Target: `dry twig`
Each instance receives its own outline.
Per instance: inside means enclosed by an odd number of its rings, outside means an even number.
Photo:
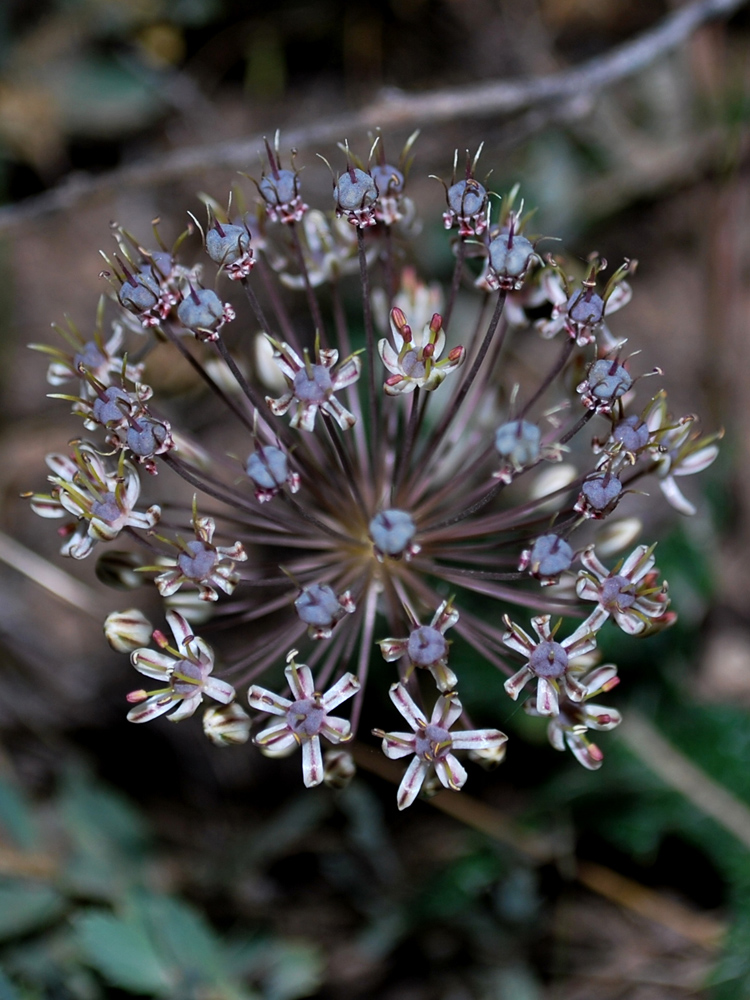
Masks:
[[[326,119],[285,132],[285,143],[299,149],[318,143],[337,140],[348,133],[378,126],[385,128],[425,127],[463,117],[481,118],[506,116],[560,102],[565,108],[580,95],[589,99],[601,88],[638,72],[661,56],[679,47],[698,27],[714,19],[729,17],[744,5],[747,0],[694,0],[665,17],[659,24],[631,40],[576,67],[542,77],[510,81],[495,81],[423,94],[386,91],[379,100],[357,112]],[[253,158],[262,144],[262,135],[248,139],[186,148],[94,177],[80,173],[69,176],[63,183],[47,192],[0,210],[0,232],[57,211],[72,209],[85,198],[127,188],[164,182],[211,168],[241,169]]]

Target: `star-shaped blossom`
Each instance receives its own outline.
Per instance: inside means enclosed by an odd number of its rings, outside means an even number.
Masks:
[[[626,262],[611,278],[601,295],[596,290],[596,270],[601,268],[595,263],[586,280],[581,283],[581,287],[575,288],[559,269],[551,267],[544,272],[540,283],[546,298],[553,305],[550,318],[537,321],[535,325],[545,339],[549,339],[564,329],[580,348],[596,341],[597,335],[605,350],[616,349],[620,343],[612,334],[606,324],[604,318],[624,307],[632,299],[632,287],[621,278],[634,269],[634,262]]]
[[[468,774],[452,750],[487,750],[500,747],[507,741],[507,736],[498,730],[472,730],[449,733],[450,729],[463,712],[462,705],[454,692],[442,695],[437,699],[429,721],[401,683],[391,685],[389,693],[392,702],[411,727],[412,733],[398,732],[387,733],[374,729],[373,734],[382,739],[382,750],[389,759],[398,759],[414,753],[414,758],[404,774],[397,793],[398,809],[403,810],[414,802],[432,768],[445,788],[456,791],[462,789]]]
[[[32,509],[42,517],[59,518],[71,513],[83,524],[72,527],[61,550],[62,554],[77,559],[83,559],[89,555],[97,541],[109,541],[117,537],[124,528],[131,527],[146,530],[154,527],[160,516],[160,508],[155,505],[142,512],[135,510],[141,487],[137,469],[121,455],[115,470],[109,469],[92,445],[85,442],[76,446],[73,457],[60,454],[47,455],[46,461],[53,474],[47,478],[54,485],[50,495],[34,495],[31,499]]]
[[[462,365],[465,359],[464,347],[454,347],[444,360],[438,361],[445,347],[446,339],[441,316],[436,312],[420,333],[414,334],[403,311],[395,306],[391,311],[391,329],[395,349],[385,338],[379,341],[378,347],[381,358],[385,366],[392,374],[386,380],[384,386],[386,394],[395,395],[412,392],[418,387],[430,391],[436,389],[448,375]]]
[[[504,684],[505,690],[513,700],[517,699],[521,691],[532,678],[537,678],[536,708],[540,715],[553,716],[559,712],[559,697],[561,693],[572,701],[579,702],[585,697],[585,690],[571,671],[571,661],[594,649],[596,645],[595,631],[586,621],[569,637],[558,643],[555,638],[560,622],[554,630],[550,629],[550,615],[532,617],[531,624],[537,637],[536,641],[506,616],[504,620],[508,630],[503,637],[503,643],[526,657],[527,663]]]
[[[684,497],[674,477],[693,475],[709,467],[717,457],[719,449],[716,442],[723,437],[723,430],[704,436],[692,432],[692,426],[696,418],[690,414],[677,421],[672,420],[667,412],[666,392],[661,391],[651,402],[644,416],[651,433],[649,452],[655,463],[660,489],[671,506],[684,515],[693,515],[696,511],[694,505]]]
[[[313,676],[309,666],[295,663],[296,649],[289,653],[285,675],[292,694],[291,700],[258,686],[252,686],[247,694],[251,708],[283,717],[283,721],[273,724],[256,735],[254,742],[267,757],[285,757],[300,745],[302,752],[303,781],[306,787],[314,787],[324,780],[324,767],[320,741],[321,735],[335,745],[352,739],[350,721],[327,714],[356,693],[361,685],[352,673],[345,673],[324,695],[316,691]]]
[[[356,421],[356,417],[335,398],[334,393],[356,382],[361,372],[361,362],[358,356],[352,355],[345,359],[334,374],[333,369],[338,360],[339,352],[335,349],[322,349],[316,344],[315,361],[311,362],[306,352],[304,362],[287,343],[280,343],[268,337],[274,349],[274,359],[287,381],[290,389],[279,398],[266,397],[266,401],[272,413],[278,416],[286,414],[292,405],[297,404],[289,425],[308,431],[313,431],[318,409],[333,417],[342,429],[349,429]]]
[[[217,588],[228,594],[233,593],[241,576],[235,571],[235,563],[246,561],[247,555],[241,542],[237,541],[231,546],[217,546],[212,543],[216,525],[212,517],[200,517],[194,512],[193,523],[196,538],[186,541],[181,539],[176,543],[180,551],[174,559],[170,560],[175,565],[157,576],[154,581],[162,597],[168,597],[174,594],[186,583],[198,587],[201,599],[207,601],[215,601],[219,598]]]
[[[658,584],[653,548],[641,544],[625,560],[621,560],[612,571],[607,570],[594,553],[594,546],[588,547],[581,555],[581,561],[585,569],[579,572],[576,584],[576,593],[581,599],[597,601],[597,606],[587,620],[589,627],[597,630],[610,615],[622,630],[631,635],[642,633],[652,621],[663,616],[669,605],[666,583]]]
[[[31,344],[32,349],[48,354],[52,359],[47,372],[47,382],[56,387],[76,379],[80,380],[81,394],[84,399],[94,399],[96,394],[95,385],[110,386],[112,376],[120,376],[136,383],[141,378],[144,366],[130,364],[118,353],[124,341],[124,328],[121,323],[113,322],[111,336],[105,342],[100,328],[96,329],[91,340],[86,340],[69,319],[66,328],[55,326],[58,333],[68,342],[70,349],[66,351],[49,345]]]
[[[617,669],[614,665],[605,665],[595,669],[583,677],[580,682],[584,692],[582,700],[577,703],[565,697],[560,704],[558,713],[549,721],[547,733],[551,746],[562,752],[567,746],[582,765],[589,770],[600,769],[604,756],[598,746],[587,738],[587,730],[607,731],[616,727],[622,720],[621,714],[615,709],[589,702],[589,699],[611,690],[618,684]],[[541,715],[532,702],[527,702],[524,707],[529,715]]]
[[[177,611],[168,611],[166,617],[176,643],[176,648],[172,647],[166,637],[158,631],[154,631],[154,640],[166,652],[160,652],[147,648],[136,649],[131,655],[131,663],[142,675],[166,682],[162,689],[154,691],[137,690],[128,694],[128,701],[137,705],[127,715],[128,721],[139,723],[147,722],[170,711],[175,706],[169,717],[169,721],[176,722],[193,715],[205,695],[225,705],[233,701],[235,694],[234,688],[226,682],[211,676],[214,665],[214,653],[203,639],[193,635],[191,626]]]
[[[388,638],[377,641],[386,662],[393,662],[405,656],[409,658],[409,669],[406,680],[415,667],[429,670],[441,692],[451,691],[457,685],[457,677],[447,664],[450,641],[445,639],[444,633],[456,624],[459,618],[459,614],[452,604],[452,599],[440,603],[429,625],[421,625],[407,606],[406,611],[412,627],[408,636],[404,638]]]

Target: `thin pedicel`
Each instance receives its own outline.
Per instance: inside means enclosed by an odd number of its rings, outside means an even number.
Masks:
[[[444,306],[442,288],[416,276],[421,224],[408,191],[412,136],[395,166],[377,134],[366,162],[344,145],[345,165],[334,177],[330,212],[305,205],[295,159],[285,168],[277,141],[270,143],[251,207],[237,189],[226,208],[206,197],[208,216],[168,249],[155,229],[156,249],[150,250],[116,226],[117,253],[105,255],[112,292],[100,305],[90,337],[69,322],[56,328],[63,346],[32,345],[50,357],[48,380],[81,418],[88,437],[48,456],[50,492],[29,494],[34,512],[61,521],[62,554],[81,560],[105,543],[131,544],[99,555],[99,578],[126,589],[156,586],[175,645],[135,607],[111,613],[104,624],[107,640],[161,687],[131,692],[130,722],[186,719],[210,698],[202,720],[206,734],[218,747],[248,742],[254,723],[238,702],[242,687],[261,721],[252,743],[268,757],[302,751],[303,783],[340,785],[355,772],[347,746],[360,727],[373,655],[390,663],[389,697],[411,731],[373,730],[389,758],[412,757],[398,792],[399,809],[440,785],[459,791],[468,776],[455,751],[489,767],[503,760],[507,737],[496,728],[475,728],[457,695],[471,668],[461,659],[461,642],[470,644],[505,677],[506,693],[546,719],[553,748],[569,749],[586,769],[600,768],[603,755],[587,734],[617,726],[620,714],[588,701],[617,686],[616,666],[598,665],[597,638],[604,627],[642,638],[675,619],[652,546],[641,544],[610,566],[596,552],[601,526],[629,493],[629,504],[655,502],[631,488],[647,475],[655,477],[666,500],[685,515],[695,510],[676,480],[703,470],[716,458],[719,433],[700,436],[691,417],[671,418],[663,391],[638,404],[639,385],[607,320],[629,301],[635,263],[627,260],[598,291],[606,262],[593,254],[583,273],[541,251],[516,188],[500,199],[477,176],[480,149],[459,177],[457,154],[443,219],[455,260]],[[245,440],[241,455],[208,446],[180,414],[185,408],[150,388],[156,344],[166,344],[188,363],[199,387],[231,418],[232,441]],[[534,333],[565,340],[534,383],[504,384],[509,353],[540,348]],[[165,465],[196,493],[191,506],[162,488]],[[199,230],[207,260],[189,264],[184,257]],[[273,681],[286,662],[281,692],[259,684]],[[526,311],[547,305],[547,318],[530,321]],[[347,312],[353,286],[361,299],[356,314]],[[503,707],[485,703],[481,710],[491,721]],[[350,701],[349,720],[328,713]],[[573,365],[585,377],[569,392]],[[140,500],[146,483],[159,504]]]

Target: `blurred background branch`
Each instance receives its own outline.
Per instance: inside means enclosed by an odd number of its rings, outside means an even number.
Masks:
[[[285,147],[303,149],[317,143],[334,142],[350,134],[378,127],[386,130],[402,127],[426,129],[457,118],[498,119],[536,108],[520,127],[520,134],[527,134],[557,120],[581,119],[589,115],[601,89],[635,74],[684,43],[697,28],[715,19],[728,17],[746,4],[747,0],[695,0],[668,14],[659,24],[627,42],[580,65],[553,74],[514,81],[500,80],[418,94],[389,89],[360,110],[317,120],[307,125],[285,129],[283,138]],[[26,201],[0,209],[0,232],[56,211],[72,210],[85,199],[126,189],[161,183],[216,168],[243,169],[253,162],[264,139],[261,134],[249,138],[178,149],[96,176],[74,173],[56,187]],[[183,88],[171,89],[179,106]],[[715,139],[707,139],[706,145],[713,146]]]

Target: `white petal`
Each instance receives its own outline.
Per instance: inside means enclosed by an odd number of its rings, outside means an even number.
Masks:
[[[299,743],[295,736],[289,729],[286,724],[278,724],[263,731],[256,736],[253,741],[265,756],[273,758],[282,758],[290,755],[298,747]]]
[[[360,683],[357,677],[351,673],[346,673],[321,697],[321,705],[327,713],[355,694],[360,688]]]
[[[224,704],[228,704],[234,700],[236,693],[232,685],[227,682],[215,677],[209,677],[204,684],[203,689],[206,695]]]
[[[394,374],[400,374],[400,368],[397,354],[386,339],[379,340],[378,349],[383,363],[387,370]]]
[[[636,583],[640,581],[653,567],[656,561],[653,553],[647,555],[649,546],[641,545],[634,549],[625,561],[619,571],[619,575],[627,578]]]
[[[463,750],[493,749],[501,746],[509,739],[505,734],[497,730],[485,729],[486,730],[460,731],[452,734],[452,744],[454,749]]]
[[[176,662],[174,658],[164,653],[146,648],[142,648],[134,651],[131,655],[131,663],[143,675],[160,680],[168,679],[171,674]]]
[[[166,618],[171,630],[180,653],[184,656],[188,656],[188,650],[186,642],[194,636],[194,631],[192,627],[183,616],[176,611],[171,610],[166,613]]]
[[[537,691],[536,708],[540,715],[549,716],[555,716],[559,714],[559,704],[558,693],[556,689],[549,681],[544,678],[539,678]]]
[[[463,710],[462,705],[457,696],[441,696],[436,701],[431,717],[431,724],[440,726],[445,729],[449,730],[462,713]]]
[[[587,725],[591,728],[600,731],[608,731],[619,725],[622,721],[622,717],[619,711],[609,707],[591,703],[585,706],[584,713]]]
[[[291,701],[260,686],[252,685],[248,692],[248,700],[250,707],[257,709],[257,710],[281,716],[286,715],[287,709],[292,705]]]
[[[346,742],[350,740],[352,736],[350,722],[335,716],[327,716],[321,728],[321,734],[332,743],[336,744],[342,742]]]
[[[427,725],[427,720],[425,716],[413,700],[404,686],[400,682],[392,685],[389,691],[389,695],[394,705],[400,713],[412,727],[416,732],[420,727],[420,725]]]
[[[191,717],[202,702],[202,695],[200,691],[195,694],[187,698],[183,699],[179,707],[168,717],[168,721],[173,722],[178,722],[186,718]]]
[[[162,715],[169,711],[175,704],[175,700],[169,695],[154,695],[141,704],[130,710],[127,715],[127,720],[134,723],[143,723],[149,721]]]
[[[384,735],[382,743],[382,752],[390,759],[398,759],[411,754],[415,753],[415,738],[414,733],[393,732]]]
[[[444,759],[436,762],[435,767],[436,774],[443,785],[450,790],[459,791],[464,784],[468,776],[466,770],[454,755],[449,753]]]
[[[674,468],[674,476],[685,476],[695,474],[702,471],[711,465],[719,453],[719,448],[715,444],[707,447],[700,449],[687,456],[683,459],[679,459]]]
[[[554,719],[549,722],[547,732],[548,740],[554,749],[561,751],[565,751],[565,733],[558,719]]]
[[[302,742],[302,758],[303,780],[306,787],[315,787],[323,781],[324,773],[324,769],[320,741],[316,735]]]
[[[588,770],[597,770],[601,767],[603,759],[601,753],[595,745],[590,743],[580,736],[574,733],[567,732],[565,735],[567,743],[577,760]]]
[[[686,499],[675,482],[674,478],[671,475],[664,478],[659,481],[659,486],[663,494],[671,506],[679,512],[687,516],[691,516],[695,514],[696,510],[695,506]]]
[[[504,688],[507,694],[515,701],[523,688],[534,675],[532,669],[527,665],[520,670],[504,683]]]
[[[595,553],[594,546],[590,546],[582,552],[580,556],[580,560],[584,567],[597,578],[600,582],[608,577],[609,573],[607,569],[598,558]]]
[[[285,675],[290,687],[294,701],[299,700],[310,699],[314,696],[315,690],[315,686],[313,676],[309,667],[304,664],[295,664],[289,663],[285,669]]]
[[[397,794],[397,802],[399,810],[403,810],[412,804],[420,791],[426,776],[429,766],[418,758],[416,756],[410,764],[401,781]]]

